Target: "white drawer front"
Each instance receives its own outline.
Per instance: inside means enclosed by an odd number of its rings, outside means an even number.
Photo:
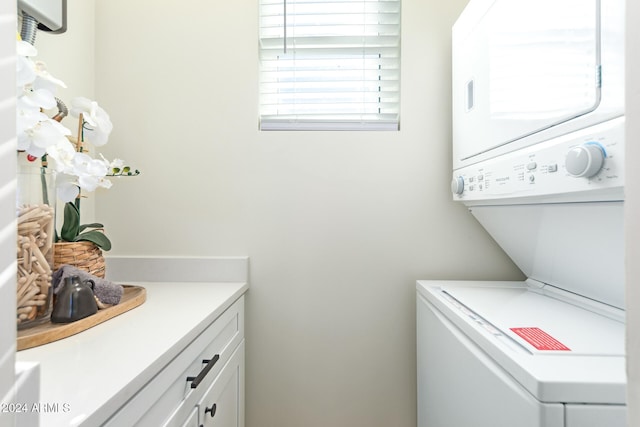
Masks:
[[[199,427],[198,423],[198,419],[197,408],[193,408],[187,419],[182,425],[182,427]]]
[[[244,427],[244,342],[243,340],[236,351],[215,380],[198,405],[199,426],[204,427]]]
[[[206,329],[171,362],[105,424],[107,427],[142,426],[156,427],[161,426],[182,426],[184,421],[203,394],[229,360],[233,352],[244,337],[244,297],[241,297]],[[197,387],[192,388],[193,381],[188,381],[187,378],[195,379],[209,365],[208,372],[203,377]],[[206,360],[212,362],[202,363]]]

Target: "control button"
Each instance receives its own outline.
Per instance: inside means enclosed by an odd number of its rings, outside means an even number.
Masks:
[[[533,175],[529,175],[529,181],[533,183],[534,181],[535,183],[535,176]]]
[[[472,176],[473,177],[469,177],[469,182],[474,182],[474,177]]]
[[[597,174],[603,166],[606,155],[604,149],[598,144],[594,142],[590,142],[576,147],[570,150],[567,154],[565,160],[566,169],[569,174],[575,177],[583,177],[588,178]]]
[[[527,170],[533,170],[537,168],[537,163],[535,162],[531,162],[527,164]]]
[[[558,168],[557,164],[549,164],[547,170],[548,168],[548,172],[553,173],[553,172],[557,172]]]
[[[484,176],[483,175],[479,175],[478,177],[478,181],[482,181],[484,180]]]
[[[483,185],[482,184],[478,184],[480,185],[478,186],[480,191],[484,190],[483,189]]]
[[[474,191],[474,185],[470,185],[469,187],[469,191]]]
[[[464,191],[464,178],[461,176],[457,176],[452,179],[451,186],[451,190],[453,194],[457,195],[461,195]]]

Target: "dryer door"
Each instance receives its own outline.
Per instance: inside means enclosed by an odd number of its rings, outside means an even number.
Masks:
[[[548,128],[596,109],[600,101],[600,67],[599,0],[547,0],[529,1],[497,0],[471,3],[453,27],[453,72],[454,160],[463,160]]]
[[[564,409],[562,404],[541,403],[530,394],[439,311],[418,293],[417,300],[417,354],[418,386],[418,427],[564,427]]]

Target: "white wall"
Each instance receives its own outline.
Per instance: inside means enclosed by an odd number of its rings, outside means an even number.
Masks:
[[[413,281],[417,278],[511,278],[519,275],[462,208],[450,202],[447,190],[449,163],[449,26],[466,1],[447,2],[410,0],[403,1],[403,112],[401,133],[260,134],[257,130],[257,89],[257,1],[213,2],[165,2],[106,0],[97,3],[97,98],[112,114],[116,128],[112,151],[143,168],[143,175],[101,195],[98,218],[107,222],[118,254],[149,255],[251,255],[252,265],[248,312],[247,427],[328,426],[415,426],[414,390]],[[93,91],[91,10],[94,0],[69,0],[70,23],[70,33],[54,43],[39,38],[41,53],[58,76],[66,80],[78,95]],[[627,276],[630,426],[640,425],[640,346],[635,325],[640,321],[640,292],[635,284],[640,274],[638,239],[627,239]],[[627,116],[640,116],[637,32],[640,4],[627,0],[629,43]],[[628,143],[627,219],[628,236],[638,236],[638,171],[634,168],[640,147]],[[13,53],[12,6],[7,2],[0,10],[0,59]],[[3,100],[13,89],[6,62],[0,61]],[[628,141],[640,137],[639,120],[629,120]],[[2,334],[0,354],[8,354],[13,339]],[[9,132],[12,120],[2,107],[3,132]],[[2,175],[13,167],[4,155],[0,157]],[[3,253],[0,262],[5,266],[15,258]],[[229,42],[233,30],[240,34],[234,47]],[[82,37],[73,29],[86,25]],[[1,134],[0,147],[11,137]],[[190,25],[187,16],[192,16],[197,26]],[[4,379],[0,381],[2,391],[8,386]]]
[[[66,84],[67,88],[59,88],[55,94],[70,107],[72,99],[77,96],[94,97],[95,75],[95,37],[94,32],[95,22],[95,0],[67,0],[67,32],[60,34],[52,34],[38,30],[35,45],[38,50],[37,59],[45,62],[49,71]],[[75,133],[77,125],[74,118],[68,117],[61,122]]]
[[[626,0],[626,7],[626,55],[627,59],[626,70],[626,142],[626,166],[625,189],[626,195],[625,208],[626,262],[627,353],[628,390],[627,395],[629,410],[627,426],[632,427],[640,425],[640,336],[639,332],[640,318],[640,287],[638,283],[640,276],[640,242],[638,238],[640,234],[640,171],[637,166],[640,158],[640,145],[636,143],[640,138],[640,46],[638,42],[640,38],[640,4],[635,0]]]
[[[258,122],[257,0],[237,0],[232,2],[113,0],[96,3],[96,96],[112,115],[115,128],[109,149],[143,171],[139,178],[126,178],[98,197],[96,209],[114,243],[114,255],[249,255],[251,259],[251,287],[247,300],[247,427],[415,426],[415,280],[420,278],[515,279],[521,275],[462,207],[450,202],[450,26],[467,1],[409,0],[403,1],[402,131],[379,133],[259,133]]]

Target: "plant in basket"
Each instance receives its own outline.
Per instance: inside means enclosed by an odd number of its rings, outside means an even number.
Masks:
[[[37,266],[42,272],[43,279],[50,282],[52,273],[62,264],[70,264],[104,278],[104,261],[101,250],[111,250],[111,243],[104,233],[103,225],[98,223],[82,224],[80,219],[82,192],[92,192],[99,187],[110,188],[112,184],[110,177],[139,175],[139,171],[133,171],[120,160],[109,161],[103,156],[91,157],[91,151],[107,143],[112,127],[108,114],[94,101],[80,97],[72,101],[70,114],[77,119],[77,134],[74,138],[71,131],[60,122],[70,113],[63,102],[54,96],[56,87],[65,87],[64,83],[51,75],[43,62],[35,60],[36,47],[17,38],[17,87],[18,91],[17,110],[17,136],[19,172],[30,168],[32,175],[36,170],[41,184],[38,206],[48,212],[47,223],[53,225],[53,208],[56,197],[48,191],[49,184],[55,179],[57,199],[64,203],[64,220],[59,234],[54,228],[38,234],[55,240],[54,249],[48,251],[45,258],[51,265],[47,267]],[[18,243],[19,261],[21,250],[25,254],[22,259],[35,259],[23,248],[27,243],[33,247],[44,246],[36,241],[36,236],[26,235]],[[18,202],[18,223],[34,223],[26,213],[22,222],[20,212],[28,212],[32,205]],[[34,282],[30,269],[22,272],[19,267],[18,282]],[[58,112],[46,114],[56,108]],[[36,291],[28,291],[26,295]]]
[[[99,187],[110,188],[112,184],[109,177],[134,176],[139,174],[138,170],[133,171],[119,159],[109,162],[102,155],[97,159],[87,155],[86,141],[95,147],[106,145],[112,126],[108,115],[96,102],[85,98],[75,98],[72,103],[71,115],[78,118],[78,129],[76,138],[68,137],[72,144],[73,150],[66,149],[65,156],[71,159],[66,168],[62,168],[58,183],[58,197],[65,202],[64,209],[64,220],[60,233],[56,235],[55,261],[54,269],[68,263],[99,277],[105,277],[103,251],[111,250],[111,242],[105,234],[103,224],[97,223],[81,224],[80,217],[81,190],[93,191]]]

